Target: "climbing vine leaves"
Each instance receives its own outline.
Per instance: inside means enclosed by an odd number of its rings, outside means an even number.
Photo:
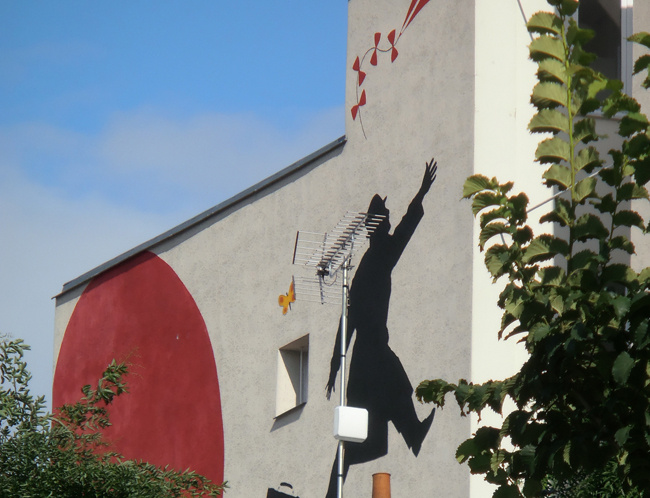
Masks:
[[[538,65],[537,80],[530,99],[536,111],[527,128],[541,137],[534,157],[545,168],[541,179],[555,198],[553,208],[539,220],[548,233],[536,235],[528,224],[528,196],[513,192],[514,185],[476,174],[465,181],[463,196],[471,200],[473,213],[480,219],[479,247],[485,254],[485,264],[494,281],[505,282],[497,303],[503,312],[498,337],[523,341],[529,356],[517,374],[505,380],[474,384],[462,379],[455,384],[439,379],[421,382],[416,392],[419,399],[443,407],[447,394],[453,394],[463,416],[489,408],[500,415],[506,398],[516,407],[506,415],[501,427],[484,426],[458,447],[456,459],[497,487],[494,497],[538,496],[551,485],[612,466],[623,492],[650,489],[650,267],[636,272],[629,264],[635,250],[631,231],[646,235],[649,226],[633,206],[649,200],[646,185],[650,179],[650,153],[649,122],[634,99],[624,93],[621,81],[608,79],[589,67],[595,57],[582,48],[594,33],[579,27],[573,17],[579,2],[570,0],[549,0],[555,12],[539,12],[530,18],[527,29],[533,34],[529,56]],[[595,145],[600,139],[593,116],[595,112],[618,119],[619,148],[602,157]],[[650,66],[650,55],[636,61],[635,72],[645,72]],[[634,35],[631,40],[650,48],[650,33]],[[650,87],[650,76],[643,86]]]
[[[138,460],[129,460],[112,450],[109,442],[104,437],[104,430],[110,426],[109,409],[115,398],[128,392],[124,378],[128,372],[127,364],[111,361],[95,386],[86,385],[81,389],[82,397],[77,403],[63,405],[52,415],[44,413],[44,397],[32,397],[28,385],[31,378],[24,355],[29,348],[23,341],[0,337],[0,497],[55,497],[63,498],[84,496],[92,498],[133,497],[220,497],[227,483],[218,484],[188,469],[180,471],[167,467],[163,468]]]

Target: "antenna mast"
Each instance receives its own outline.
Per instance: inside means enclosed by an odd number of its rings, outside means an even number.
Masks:
[[[295,291],[296,299],[319,302],[323,304],[337,304],[340,299],[341,307],[340,332],[340,407],[346,406],[346,354],[349,296],[349,272],[352,267],[351,263],[353,255],[363,246],[386,216],[368,213],[348,212],[330,233],[298,232],[294,251],[293,264],[304,266],[313,269],[314,273],[311,277],[300,277],[295,279]],[[337,498],[343,498],[344,458],[344,440],[339,438],[337,456]]]

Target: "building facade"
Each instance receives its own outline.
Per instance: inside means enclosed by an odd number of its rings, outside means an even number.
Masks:
[[[113,358],[131,363],[130,393],[117,400],[111,412],[114,425],[106,434],[125,456],[185,468],[189,466],[215,480],[228,479],[232,497],[264,496],[283,482],[282,491],[306,498],[330,495],[337,443],[332,434],[334,409],[338,402],[337,336],[341,307],[304,300],[299,291],[284,315],[277,296],[287,294],[293,278],[312,276],[309,268],[292,264],[297,231],[322,233],[332,230],[347,212],[383,212],[389,219],[352,260],[347,402],[369,408],[369,436],[365,443],[348,443],[345,496],[369,496],[374,472],[390,472],[394,496],[443,497],[490,496],[492,489],[455,462],[455,448],[475,431],[478,421],[460,417],[454,406],[436,412],[414,400],[413,389],[424,378],[469,379],[478,382],[513,374],[525,357],[520,346],[496,341],[500,313],[495,304],[498,292],[484,268],[469,203],[460,199],[464,180],[475,172],[515,181],[515,189],[527,191],[532,206],[549,198],[549,191],[538,183],[544,168],[533,161],[537,140],[526,129],[534,110],[528,100],[535,81],[535,65],[528,60],[526,19],[549,5],[539,0],[460,0],[453,2],[418,0],[350,0],[346,94],[346,135],[238,195],[64,285],[56,300],[54,406],[77,399],[80,385],[94,382]],[[650,30],[650,5],[619,4],[620,38],[630,31]],[[619,65],[630,91],[637,96],[638,83],[629,78],[632,49],[621,41]],[[438,167],[435,183],[428,185],[426,166],[434,157]],[[647,266],[648,250],[640,247],[638,265]],[[602,130],[614,130],[615,123],[601,119]]]

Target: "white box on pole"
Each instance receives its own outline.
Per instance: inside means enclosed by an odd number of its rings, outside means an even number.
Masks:
[[[346,406],[338,406],[335,408],[334,425],[334,437],[339,440],[354,442],[363,442],[367,438],[368,428],[368,411],[365,409]]]

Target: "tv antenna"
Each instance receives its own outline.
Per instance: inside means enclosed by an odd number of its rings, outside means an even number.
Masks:
[[[341,304],[340,339],[340,407],[346,407],[346,354],[349,294],[349,272],[353,256],[362,248],[386,216],[377,214],[353,212],[347,212],[330,233],[321,233],[298,231],[294,249],[293,264],[300,265],[312,270],[312,275],[295,278],[295,300],[315,301],[324,304]],[[359,441],[354,437],[341,436],[335,426],[335,436],[339,440],[337,458],[338,465],[337,484],[337,498],[343,498],[344,451],[344,440]],[[335,425],[338,421],[340,411],[335,411]],[[367,411],[365,427],[367,432]]]
[[[342,290],[346,284],[343,274],[345,269],[351,269],[351,259],[366,243],[370,236],[385,217],[384,215],[353,212],[349,212],[340,220],[334,229],[327,233],[322,233],[302,231],[297,232],[293,258],[293,264],[305,267],[312,270],[313,275],[294,277],[296,299],[324,304],[341,304],[343,297]]]

